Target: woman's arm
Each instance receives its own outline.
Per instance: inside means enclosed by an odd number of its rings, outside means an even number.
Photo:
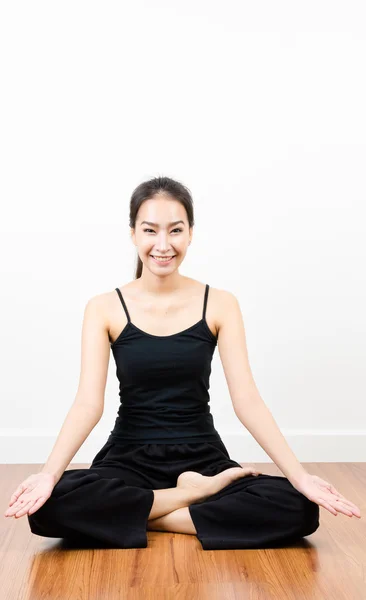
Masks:
[[[74,456],[101,418],[104,410],[104,399],[110,353],[110,348],[107,324],[105,314],[104,301],[101,294],[90,299],[85,307],[82,331],[81,356],[81,370],[78,390],[74,401],[68,413],[52,450],[41,472],[51,473],[57,483]]]
[[[40,472],[46,472],[53,475],[56,484],[76,453],[87,438],[97,423],[101,419],[97,412],[89,409],[78,404],[73,404],[70,409],[63,424],[50,455]]]
[[[281,470],[291,483],[295,483],[306,474],[306,470],[297,459],[277,425],[269,409],[265,404],[260,395],[253,377],[248,357],[245,328],[239,303],[234,294],[221,289],[221,307],[220,324],[218,338],[218,348],[235,413],[241,422],[268,455]]]

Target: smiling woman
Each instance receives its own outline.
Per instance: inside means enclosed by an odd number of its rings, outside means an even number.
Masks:
[[[209,403],[210,374],[213,355],[218,344],[231,397],[237,414],[258,414],[260,420],[254,428],[253,416],[246,421],[260,439],[265,418],[249,366],[243,325],[237,302],[231,293],[181,275],[179,269],[193,236],[193,202],[189,190],[179,182],[166,177],[159,177],[140,184],[133,192],[130,203],[130,223],[132,240],[137,249],[138,263],[134,281],[92,299],[83,323],[81,373],[76,412],[72,412],[43,471],[54,477],[55,484],[50,496],[41,482],[32,481],[17,491],[13,510],[27,514],[31,530],[35,534],[72,540],[87,539],[91,545],[124,548],[147,547],[147,523],[184,508],[184,532],[195,532],[204,549],[261,548],[290,542],[314,532],[319,525],[319,506],[297,490],[286,477],[258,474],[254,466],[244,468],[231,458],[215,426]],[[95,456],[89,469],[63,470],[101,416],[110,350],[114,358],[119,386],[120,404],[113,428],[105,443]],[[266,426],[266,433],[274,438],[274,429]],[[268,439],[268,450],[275,452],[273,444]]]

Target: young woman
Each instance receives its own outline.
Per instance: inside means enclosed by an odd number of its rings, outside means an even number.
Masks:
[[[192,239],[194,221],[192,200],[189,190],[179,182],[163,177],[144,182],[134,190],[130,203],[130,229],[139,256],[135,280],[110,292],[93,297],[87,304],[83,320],[81,371],[78,392],[49,458],[40,473],[31,475],[14,491],[5,515],[18,518],[26,513],[32,533],[43,536],[56,537],[100,547],[135,548],[147,547],[147,530],[170,531],[197,535],[204,550],[273,547],[313,533],[319,527],[319,504],[333,513],[361,516],[359,509],[345,498],[329,483],[306,472],[290,450],[258,392],[251,373],[247,353],[244,326],[239,305],[233,294],[181,275],[179,270]],[[287,477],[266,475],[232,460],[215,427],[209,407],[209,382],[212,358],[217,344],[219,350],[235,413]],[[65,469],[102,415],[110,349],[115,360],[120,387],[120,406],[113,430],[88,469]]]

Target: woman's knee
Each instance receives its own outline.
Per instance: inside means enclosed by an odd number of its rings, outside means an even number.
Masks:
[[[45,504],[33,513],[31,515],[27,514],[27,517],[30,529],[32,533],[38,535],[48,537],[54,537],[55,520],[52,518],[52,514],[44,508]]]
[[[32,533],[42,536],[49,537],[62,537],[60,532],[64,525],[61,518],[62,512],[62,507],[59,501],[51,495],[41,507],[31,514],[27,514],[28,522]]]
[[[285,501],[285,506],[290,507],[290,511],[294,523],[294,527],[298,532],[300,536],[306,536],[315,532],[319,526],[319,517],[320,513],[318,504],[308,499],[305,495],[300,492],[285,478],[281,479],[283,487],[283,492],[287,495],[287,501]]]
[[[303,496],[304,500],[304,508],[302,520],[302,535],[305,536],[309,535],[313,533],[318,529],[319,525],[319,520],[320,514],[319,505],[316,503]]]

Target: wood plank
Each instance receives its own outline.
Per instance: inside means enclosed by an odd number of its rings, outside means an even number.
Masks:
[[[153,531],[148,531],[148,548],[133,549],[64,549],[62,539],[37,537],[30,530],[26,516],[16,519],[3,517],[0,541],[0,580],[1,598],[5,600],[42,598],[104,599],[158,599],[190,600],[194,599],[225,600],[249,598],[253,600],[284,599],[364,600],[366,596],[366,530],[364,518],[359,519],[339,514],[335,516],[320,506],[320,526],[316,532],[286,547],[267,549],[221,550],[205,551],[195,535]],[[330,482],[347,498],[359,507],[363,518],[366,511],[366,463],[304,463],[306,470]],[[40,470],[40,465],[8,465],[0,465],[3,516],[13,491],[27,476]],[[281,474],[275,464],[255,463],[256,467],[264,473],[275,475]],[[88,468],[86,464],[73,464],[68,468]]]

